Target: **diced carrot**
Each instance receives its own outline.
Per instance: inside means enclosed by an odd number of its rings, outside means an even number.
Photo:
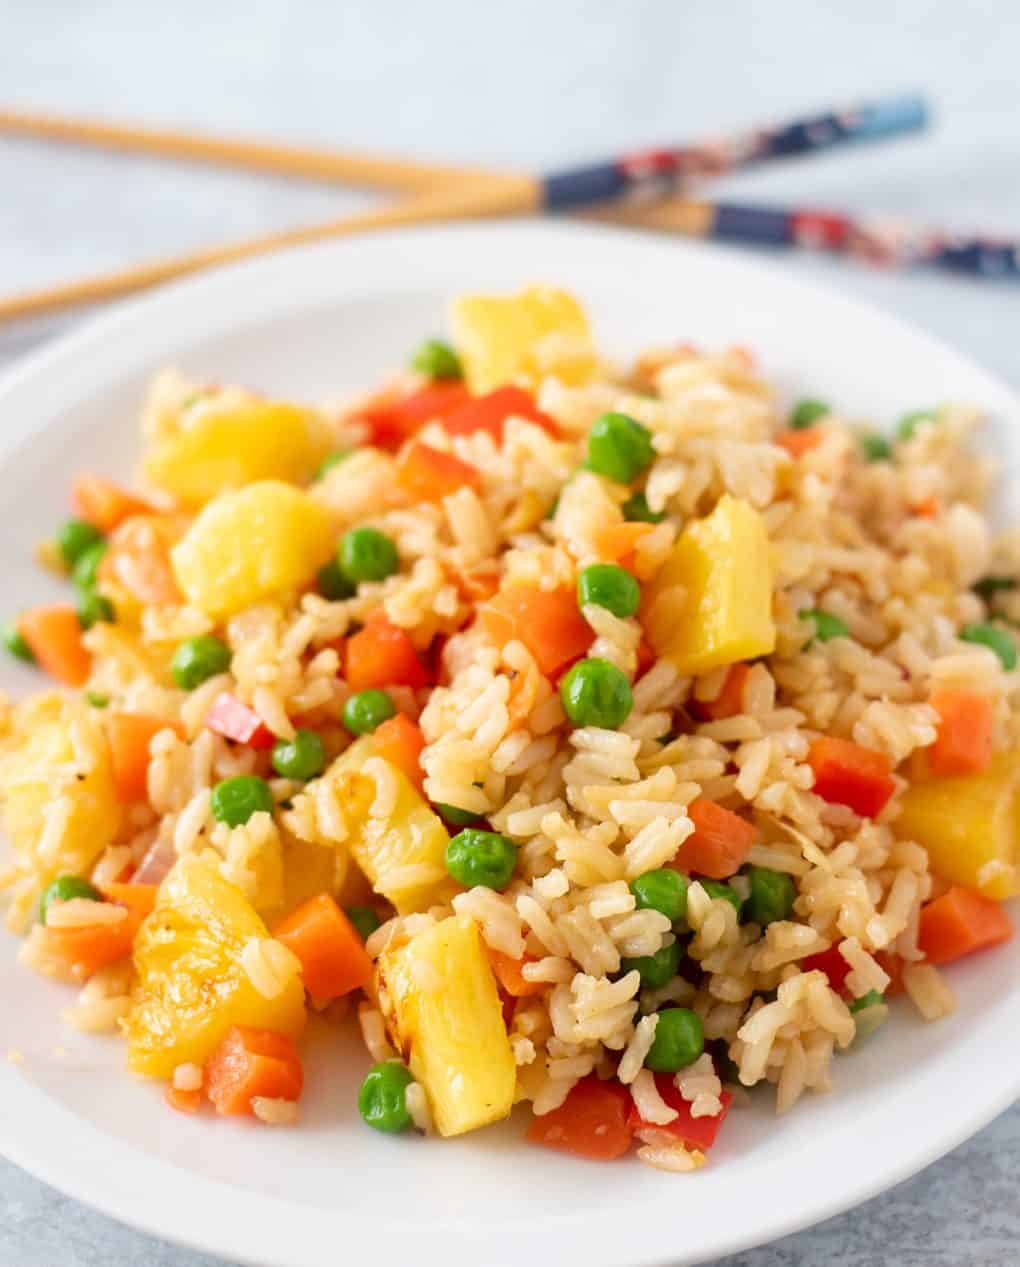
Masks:
[[[960,886],[953,886],[941,896],[923,906],[920,913],[918,944],[929,962],[936,965],[951,962],[980,949],[1008,940],[1014,933],[1012,921],[998,902]]]
[[[426,684],[427,674],[407,633],[380,614],[372,616],[362,629],[348,640],[345,658],[345,675],[352,692],[371,688],[404,685],[417,689]]]
[[[633,558],[635,546],[645,535],[654,530],[655,525],[643,522],[624,522],[605,527],[595,533],[594,540],[595,549],[601,559],[608,562],[615,563],[629,570],[633,565]]]
[[[633,1103],[628,1114],[628,1125],[632,1131],[652,1130],[680,1140],[686,1148],[708,1151],[714,1143],[720,1128],[728,1113],[733,1097],[731,1091],[723,1090],[720,1094],[721,1111],[714,1116],[692,1116],[692,1104],[684,1099],[671,1076],[663,1074],[654,1074],[654,1081],[661,1097],[678,1115],[670,1122],[665,1124],[656,1124],[644,1121]]]
[[[189,1090],[184,1090],[174,1087],[171,1083],[166,1086],[164,1092],[164,1099],[169,1106],[179,1112],[191,1115],[198,1112],[201,1104],[202,1094],[201,1089]]]
[[[139,922],[150,914],[154,908],[159,885],[155,884],[107,881],[96,886],[106,900],[126,907],[139,918]]]
[[[296,1101],[300,1096],[303,1085],[303,1072],[299,1053],[292,1039],[274,1031],[237,1026],[232,1026],[204,1068],[206,1093],[218,1112],[222,1114],[252,1114],[252,1097],[261,1097]]]
[[[872,953],[876,961],[889,977],[890,981],[883,993],[886,999],[903,993],[902,975],[904,966],[902,957],[890,951],[884,950],[878,950]]]
[[[522,970],[525,964],[535,961],[533,956],[526,954],[520,959],[515,959],[490,947],[487,952],[495,974],[500,985],[505,992],[514,998],[525,997],[542,993],[548,987],[547,983],[529,981],[523,977]]]
[[[592,642],[593,632],[579,611],[575,592],[565,588],[547,591],[526,585],[511,585],[498,592],[490,601],[479,608],[479,615],[483,629],[500,647],[513,639],[521,641],[530,651],[542,673],[548,678],[583,655]]]
[[[443,427],[450,435],[464,435],[482,431],[488,432],[497,443],[502,443],[505,425],[510,416],[533,421],[555,437],[560,436],[560,427],[550,416],[539,410],[531,393],[517,386],[505,386],[485,395],[469,399],[442,419]]]
[[[170,561],[170,551],[177,541],[183,528],[183,520],[151,514],[134,515],[122,521],[109,539],[109,547],[98,568],[98,578],[112,587],[122,587],[140,603],[152,605],[174,605],[183,602]]]
[[[19,615],[16,622],[17,630],[28,645],[37,663],[60,682],[70,686],[82,686],[87,680],[91,671],[91,655],[82,643],[82,628],[75,610],[71,606],[53,605],[28,609]]]
[[[424,737],[419,726],[403,714],[398,714],[379,725],[373,733],[372,740],[375,753],[401,770],[420,792],[425,778],[420,759],[424,746]]]
[[[533,1118],[528,1127],[527,1139],[531,1142],[562,1150],[593,1160],[612,1160],[627,1152],[631,1144],[632,1131],[628,1123],[630,1096],[624,1087],[616,1082],[602,1081],[594,1074],[589,1074],[574,1086],[561,1106],[546,1114]]]
[[[76,980],[85,981],[101,969],[126,957],[131,954],[135,937],[144,916],[136,909],[128,906],[126,918],[114,923],[101,923],[62,928],[46,928],[48,950],[65,962]]]
[[[366,986],[371,979],[373,967],[362,940],[350,920],[329,894],[323,893],[300,905],[273,930],[273,936],[291,950],[301,962],[305,988],[316,1004],[325,1003]]]
[[[472,604],[477,604],[488,600],[498,591],[499,585],[498,571],[492,567],[490,561],[461,570],[448,568],[451,577],[463,597]]]
[[[381,448],[396,449],[427,422],[445,417],[470,399],[470,393],[460,381],[433,383],[412,394],[401,399],[385,401],[367,408],[358,417],[370,427],[370,443]]]
[[[757,836],[756,828],[745,819],[707,799],[698,798],[688,806],[687,813],[694,825],[694,832],[684,841],[670,866],[718,880],[725,879],[735,874],[743,863]]]
[[[988,767],[992,758],[994,719],[993,704],[988,697],[970,692],[952,689],[944,689],[934,693],[929,701],[940,717],[936,740],[926,751],[930,772],[937,777],[946,778],[961,775],[980,773]]]
[[[692,700],[690,707],[692,712],[702,720],[711,721],[723,720],[738,715],[744,711],[743,694],[752,667],[747,663],[739,662],[730,666],[720,692],[714,700],[706,701]]]
[[[205,727],[231,741],[259,750],[270,749],[275,742],[275,737],[258,714],[229,692],[222,692],[215,699],[205,719]]]
[[[862,817],[875,817],[880,813],[895,790],[890,759],[884,754],[844,739],[824,737],[815,741],[810,747],[807,759],[815,774],[814,792],[828,802],[846,805]]]
[[[397,461],[396,480],[399,487],[414,501],[438,501],[465,486],[478,487],[481,482],[481,475],[477,467],[419,441],[413,441],[401,454]]]
[[[825,432],[818,428],[781,431],[775,438],[775,443],[786,450],[794,459],[798,459],[818,446],[824,438]]]
[[[837,946],[833,945],[827,949],[807,957],[801,961],[802,972],[821,971],[827,978],[831,989],[836,993],[845,996],[847,992],[845,981],[852,967],[840,952]]]
[[[935,495],[930,495],[911,505],[910,510],[913,515],[924,518],[936,518],[941,508],[939,498]]]
[[[104,534],[112,532],[126,519],[134,515],[152,514],[152,507],[146,501],[131,494],[106,476],[86,473],[78,477],[72,485],[72,503],[77,514]]]
[[[173,729],[183,740],[185,731],[182,724],[145,715],[114,712],[107,717],[107,735],[109,743],[114,785],[117,798],[123,802],[144,801],[147,797],[147,774],[150,757],[149,746],[154,735],[165,728]]]

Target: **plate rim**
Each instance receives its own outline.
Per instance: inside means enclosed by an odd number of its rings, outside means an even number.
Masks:
[[[541,221],[496,220],[485,224],[448,224],[396,229],[359,238],[309,244],[204,271],[114,306],[20,358],[0,376],[0,404],[79,361],[91,349],[123,332],[220,294],[225,302],[231,288],[271,281],[302,260],[333,260],[361,250],[370,256],[386,249],[442,243],[449,247],[468,238],[566,239],[637,245],[651,254],[666,251],[714,261],[814,302],[838,306],[855,319],[881,322],[889,331],[924,342],[932,355],[982,381],[995,404],[1020,419],[1020,401],[1012,387],[973,358],[918,324],[819,282],[789,275],[777,264],[717,245],[666,240],[628,228]],[[266,1267],[306,1267],[310,1260],[300,1245],[289,1248],[268,1232],[265,1219],[252,1219],[252,1205],[325,1228],[331,1216],[284,1200],[269,1200],[147,1154],[85,1120],[4,1065],[0,1067],[0,1100],[8,1102],[13,1088],[26,1102],[21,1117],[40,1113],[56,1130],[69,1124],[120,1179],[107,1196],[88,1169],[75,1168],[74,1157],[40,1144],[49,1134],[6,1113],[0,1117],[0,1151],[23,1169],[78,1201],[148,1235],[185,1247]],[[900,1160],[844,1184],[837,1194],[808,1202],[745,1231],[734,1225],[701,1251],[699,1261],[745,1250],[822,1222],[902,1183],[982,1129],[1020,1096],[1020,1066],[1010,1082],[1004,1075],[993,1094],[985,1093],[978,1109],[929,1136],[925,1147],[902,1153]],[[204,1215],[200,1223],[181,1228],[157,1207],[133,1206],[143,1174],[214,1195],[248,1221]],[[0,441],[0,475],[53,426],[60,410],[52,408],[46,421]],[[639,1244],[635,1237],[625,1261],[633,1267],[664,1267],[678,1260],[647,1238]],[[590,1258],[590,1267],[620,1267],[612,1236]],[[279,320],[297,302],[267,305],[267,314]],[[387,1228],[393,1254],[401,1237],[397,1228]],[[555,1211],[549,1219],[569,1225],[572,1216]],[[385,294],[390,285],[366,288],[369,294]],[[597,1215],[627,1220],[625,1210]],[[348,294],[342,276],[335,289],[338,296]],[[411,1227],[405,1248],[414,1249],[415,1229]],[[450,1234],[465,1234],[451,1221]]]

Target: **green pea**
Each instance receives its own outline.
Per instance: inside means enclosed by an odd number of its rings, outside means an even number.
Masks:
[[[753,865],[747,872],[750,883],[750,892],[744,908],[749,921],[759,924],[763,928],[774,921],[786,919],[792,910],[796,892],[794,882],[788,874]]]
[[[87,591],[93,590],[96,585],[98,568],[108,548],[108,542],[101,540],[86,548],[79,556],[73,568],[72,577],[75,584],[80,590]]]
[[[467,888],[481,886],[502,891],[509,883],[517,863],[517,847],[509,838],[494,832],[469,828],[462,831],[450,840],[445,853],[446,868],[452,877]]]
[[[582,608],[588,604],[593,604],[606,609],[622,619],[631,616],[638,610],[640,600],[640,588],[634,577],[625,569],[614,564],[598,563],[585,568],[578,574],[577,585],[578,606]]]
[[[265,780],[255,775],[241,775],[219,782],[214,788],[211,795],[211,806],[213,817],[231,827],[243,825],[257,812],[271,813],[274,807],[272,793]]]
[[[179,644],[172,659],[171,670],[175,682],[182,690],[193,690],[212,677],[224,673],[229,669],[232,658],[230,649],[221,639],[209,634],[203,634],[189,639]]]
[[[103,536],[94,525],[79,519],[71,519],[64,522],[58,530],[55,540],[59,551],[65,563],[72,568],[86,550],[102,542]]]
[[[73,875],[62,875],[52,882],[42,893],[39,906],[39,917],[42,924],[46,925],[48,908],[53,901],[67,901],[80,898],[101,901],[103,897],[94,886],[83,878]]]
[[[810,621],[814,624],[815,632],[812,640],[826,642],[837,637],[848,637],[850,632],[848,625],[839,617],[820,609],[801,609],[798,614],[800,619]]]
[[[959,632],[960,639],[970,643],[987,646],[995,653],[1006,671],[1012,671],[1016,666],[1018,657],[1016,644],[1012,636],[1005,630],[998,626],[982,622],[968,625]]]
[[[655,457],[650,430],[624,413],[612,412],[603,415],[593,423],[588,436],[586,465],[594,472],[622,484],[630,483],[651,464]]]
[[[658,911],[674,923],[686,921],[689,880],[679,872],[666,868],[644,873],[632,880],[629,887],[634,895],[638,909],[650,909]]]
[[[109,599],[93,589],[81,592],[76,609],[80,625],[83,630],[88,630],[98,621],[113,622],[115,618],[114,606]]]
[[[644,1061],[645,1066],[655,1072],[674,1073],[686,1067],[699,1058],[704,1049],[704,1036],[702,1022],[695,1012],[685,1008],[668,1008],[659,1012],[653,1043]]]
[[[340,543],[338,554],[339,566],[344,575],[355,584],[366,581],[380,581],[395,573],[399,566],[399,556],[395,545],[389,537],[375,529],[364,527],[353,529],[345,534]]]
[[[0,639],[7,650],[12,656],[27,663],[35,663],[35,657],[31,649],[17,627],[16,621],[10,620],[0,626]]]
[[[352,906],[344,909],[346,914],[361,938],[364,942],[379,927],[381,922],[377,914],[372,908],[365,906]]]
[[[110,704],[110,697],[105,694],[90,690],[85,691],[85,698],[90,706],[97,709],[104,709]]]
[[[313,479],[316,481],[320,480],[333,468],[349,459],[353,454],[353,450],[337,450],[326,456],[319,465],[315,472]]]
[[[713,899],[723,899],[731,903],[736,911],[739,919],[744,905],[743,899],[739,895],[730,885],[717,881],[701,878],[699,881],[705,891]]]
[[[413,1080],[407,1068],[397,1061],[391,1060],[375,1064],[362,1083],[358,1098],[358,1106],[361,1117],[371,1127],[384,1133],[398,1133],[410,1125],[411,1119],[406,1103],[406,1089]]]
[[[977,581],[973,586],[973,591],[987,603],[992,601],[997,593],[1014,591],[1018,585],[1017,579],[1013,577],[989,575]]]
[[[633,706],[633,696],[627,677],[614,664],[599,658],[588,658],[577,663],[564,676],[560,685],[561,702],[569,719],[576,727],[592,726],[607,729],[616,729],[628,718]]]
[[[455,806],[444,803],[435,803],[434,808],[441,818],[451,826],[460,827],[469,826],[478,821],[482,816],[474,812],[465,810]]]
[[[356,585],[349,580],[342,571],[338,560],[334,559],[329,562],[319,569],[316,576],[316,584],[318,591],[322,596],[331,601],[339,601],[352,597],[356,591]]]
[[[788,425],[790,429],[798,430],[811,428],[817,421],[831,413],[831,408],[825,402],[815,399],[808,398],[800,401],[795,405],[788,419]]]
[[[888,440],[883,436],[877,433],[861,434],[859,442],[862,454],[868,462],[889,461],[892,457],[892,448]]]
[[[929,408],[909,412],[901,417],[896,428],[896,440],[903,443],[913,438],[918,428],[922,423],[937,421],[937,409]]]
[[[372,732],[382,723],[395,715],[396,707],[391,697],[386,691],[374,688],[357,692],[348,698],[343,709],[343,723],[354,734],[367,734]]]
[[[884,1002],[884,997],[882,993],[876,990],[872,989],[862,996],[850,1002],[848,1006],[851,1013],[856,1013]]]
[[[644,522],[656,524],[665,520],[666,512],[652,512],[644,492],[635,492],[624,502],[621,509],[625,519],[632,522]]]
[[[675,941],[651,955],[634,958],[622,958],[621,963],[621,971],[625,973],[636,969],[639,973],[642,986],[655,989],[664,986],[678,974],[681,950],[679,942]]]
[[[310,780],[322,772],[326,764],[326,754],[322,739],[315,731],[308,729],[298,729],[291,740],[278,740],[274,745],[272,751],[272,764],[274,769],[281,777],[304,781]]]
[[[463,378],[463,368],[458,355],[450,345],[438,339],[426,339],[414,354],[411,361],[412,368],[431,379],[440,380],[454,380]]]

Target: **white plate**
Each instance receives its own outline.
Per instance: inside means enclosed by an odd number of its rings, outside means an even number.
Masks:
[[[777,1122],[764,1105],[732,1114],[706,1169],[693,1176],[669,1177],[639,1165],[585,1163],[522,1143],[520,1121],[449,1143],[379,1136],[361,1126],[355,1106],[356,1087],[368,1062],[353,1035],[312,1043],[301,1126],[293,1132],[168,1112],[156,1087],[125,1076],[120,1043],[73,1035],[58,1020],[69,993],[16,968],[14,938],[0,937],[0,1047],[24,1052],[23,1066],[0,1062],[0,1147],[9,1157],[65,1192],[147,1232],[227,1257],[275,1267],[332,1267],[340,1260],[432,1267],[520,1267],[520,1263],[583,1262],[589,1267],[643,1267],[696,1262],[768,1240],[831,1215],[911,1175],[984,1125],[1020,1093],[1020,1064],[1011,1056],[1020,1038],[1020,940],[961,964],[949,974],[962,1006],[952,1019],[927,1027],[902,1008],[881,1036],[836,1061],[834,1094],[809,1098]],[[159,366],[173,362],[194,376],[309,397],[363,388],[403,359],[424,333],[442,330],[445,304],[457,292],[550,280],[578,292],[593,316],[603,348],[622,355],[645,345],[689,338],[704,344],[747,343],[759,352],[765,373],[795,393],[834,399],[851,412],[889,421],[905,409],[949,398],[974,400],[990,413],[987,442],[1015,469],[1020,445],[1020,410],[1006,388],[953,350],[881,313],[810,287],[736,253],[607,230],[540,223],[407,231],[289,253],[201,277],[114,312],[30,360],[1,387],[4,606],[15,610],[58,590],[31,565],[32,546],[64,516],[69,478],[83,468],[129,473],[138,445],[135,420],[144,382]],[[38,684],[32,672],[3,667],[0,686],[22,692]]]

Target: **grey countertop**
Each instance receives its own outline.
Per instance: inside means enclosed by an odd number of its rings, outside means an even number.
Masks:
[[[853,208],[978,229],[1020,232],[1020,82],[1016,70],[1020,9],[997,0],[972,0],[966,7],[933,0],[788,0],[770,5],[712,0],[634,0],[615,6],[593,0],[518,0],[498,7],[461,0],[264,1],[260,4],[185,0],[164,7],[127,0],[0,0],[0,75],[4,104],[165,123],[445,159],[544,168],[888,92],[923,89],[937,106],[936,127],[923,138],[743,175],[726,184],[727,196]],[[365,202],[364,194],[0,138],[0,294],[25,289],[195,245],[331,216]],[[786,1240],[727,1260],[726,1267],[995,1267],[1016,1260],[1020,1234],[1020,1108],[1014,1108],[967,1144],[911,1181],[858,1209]],[[804,254],[787,258],[786,266],[878,303],[948,338],[1020,388],[1020,289],[943,278],[886,274]],[[213,1267],[212,1260],[151,1241],[59,1196],[12,1166],[0,1162],[0,1264],[19,1267]],[[72,323],[65,319],[0,330],[0,367]]]

